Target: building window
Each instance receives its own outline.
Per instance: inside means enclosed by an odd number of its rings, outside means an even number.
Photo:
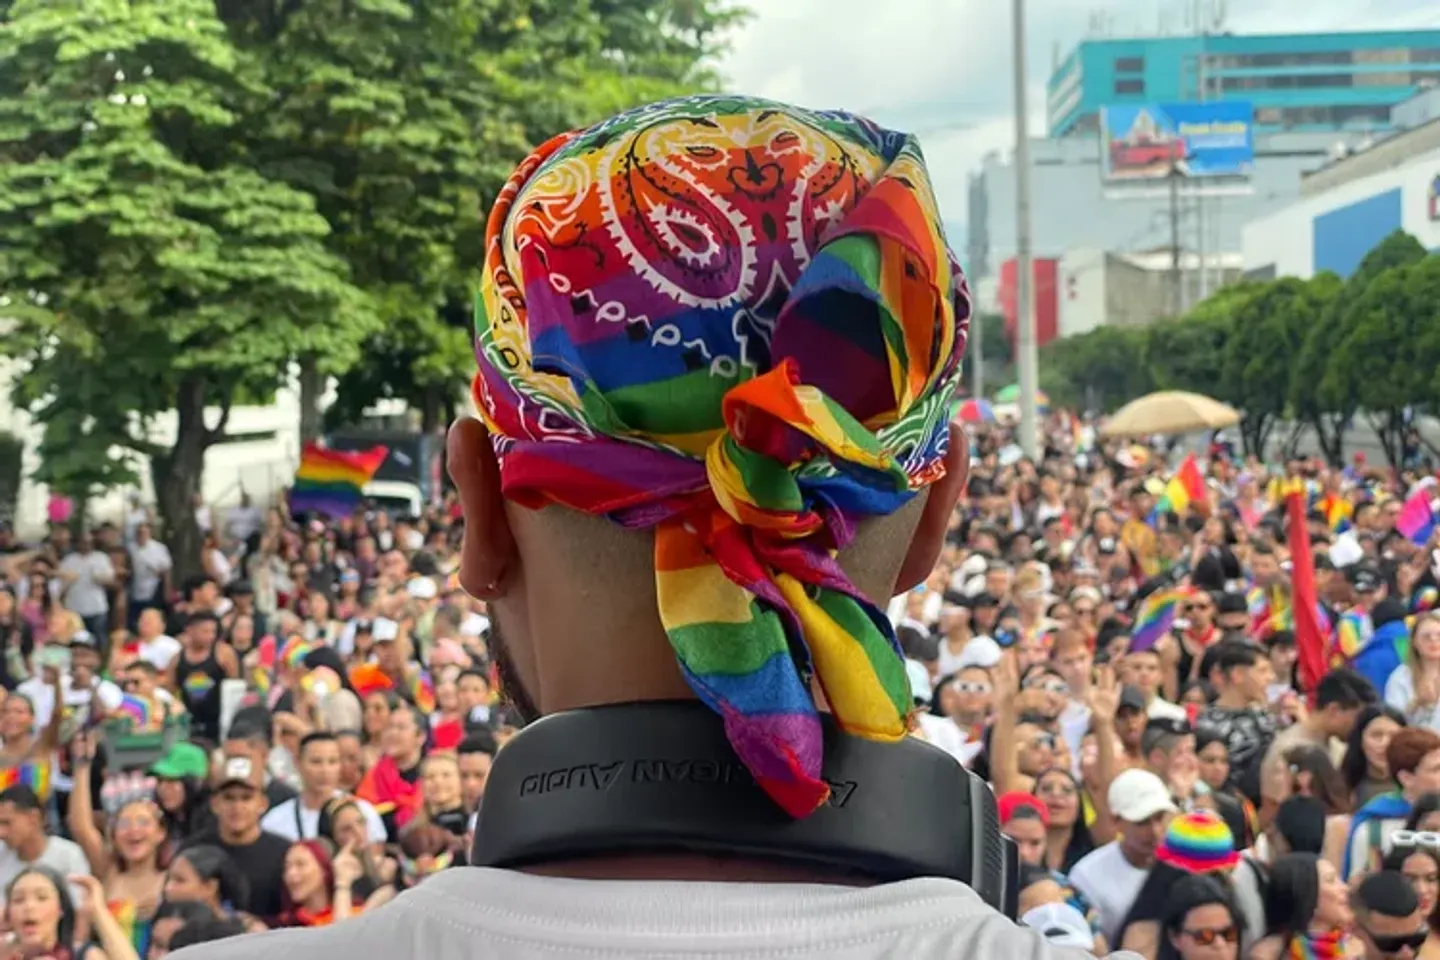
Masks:
[[[1117,73],[1140,73],[1144,71],[1145,67],[1145,61],[1143,56],[1138,57],[1119,57],[1114,60],[1114,68]]]
[[[1145,85],[1143,79],[1117,79],[1114,83],[1114,93],[1117,95],[1143,95],[1145,91]]]

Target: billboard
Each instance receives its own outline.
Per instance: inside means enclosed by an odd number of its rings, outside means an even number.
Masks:
[[[1102,171],[1105,181],[1120,182],[1165,180],[1173,174],[1186,178],[1243,177],[1250,173],[1254,160],[1253,111],[1249,102],[1191,102],[1185,103],[1126,106],[1113,105],[1102,108]]]

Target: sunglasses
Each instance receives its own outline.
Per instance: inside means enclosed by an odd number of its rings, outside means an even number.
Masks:
[[[1053,750],[1057,742],[1055,736],[1049,733],[1039,733],[1030,742],[1032,747],[1043,749]]]
[[[1187,613],[1206,612],[1212,609],[1211,605],[1206,603],[1198,603],[1196,604],[1188,604],[1183,606],[1182,611]]]
[[[1385,954],[1395,954],[1406,948],[1418,951],[1428,937],[1428,931],[1423,929],[1410,934],[1395,936],[1381,936],[1373,933],[1362,926],[1361,928],[1370,941],[1374,944],[1378,952]]]
[[[1236,943],[1240,937],[1236,926],[1231,925],[1221,928],[1183,929],[1182,933],[1190,938],[1199,946],[1208,946],[1222,940],[1228,943]]]
[[[1026,690],[1040,690],[1050,693],[1063,695],[1068,693],[1069,688],[1063,681],[1053,678],[1044,680],[1033,681],[1025,685]]]
[[[975,694],[983,694],[990,693],[992,689],[991,685],[987,683],[979,681],[955,681],[953,685],[954,689],[960,693]]]

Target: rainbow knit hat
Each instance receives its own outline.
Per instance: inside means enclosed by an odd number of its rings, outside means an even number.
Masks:
[[[1203,810],[1178,815],[1171,820],[1165,837],[1156,854],[1158,860],[1192,873],[1205,873],[1233,868],[1240,859],[1240,853],[1235,848],[1232,832],[1222,819],[1212,812]]]

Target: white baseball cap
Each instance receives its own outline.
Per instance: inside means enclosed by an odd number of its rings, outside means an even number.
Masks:
[[[1094,949],[1094,933],[1083,915],[1073,906],[1067,903],[1049,903],[1032,908],[1022,916],[1021,923],[1039,932],[1051,943],[1062,946],[1080,948],[1090,952]]]
[[[1175,812],[1177,809],[1168,789],[1158,776],[1147,770],[1133,768],[1121,772],[1110,784],[1107,797],[1109,807],[1113,814],[1123,820],[1132,823],[1142,823],[1160,812]]]
[[[984,635],[974,637],[968,642],[958,658],[955,668],[957,672],[962,669],[969,667],[976,666],[988,669],[995,667],[1000,661],[1002,656],[1002,650],[996,641],[989,637]]]

